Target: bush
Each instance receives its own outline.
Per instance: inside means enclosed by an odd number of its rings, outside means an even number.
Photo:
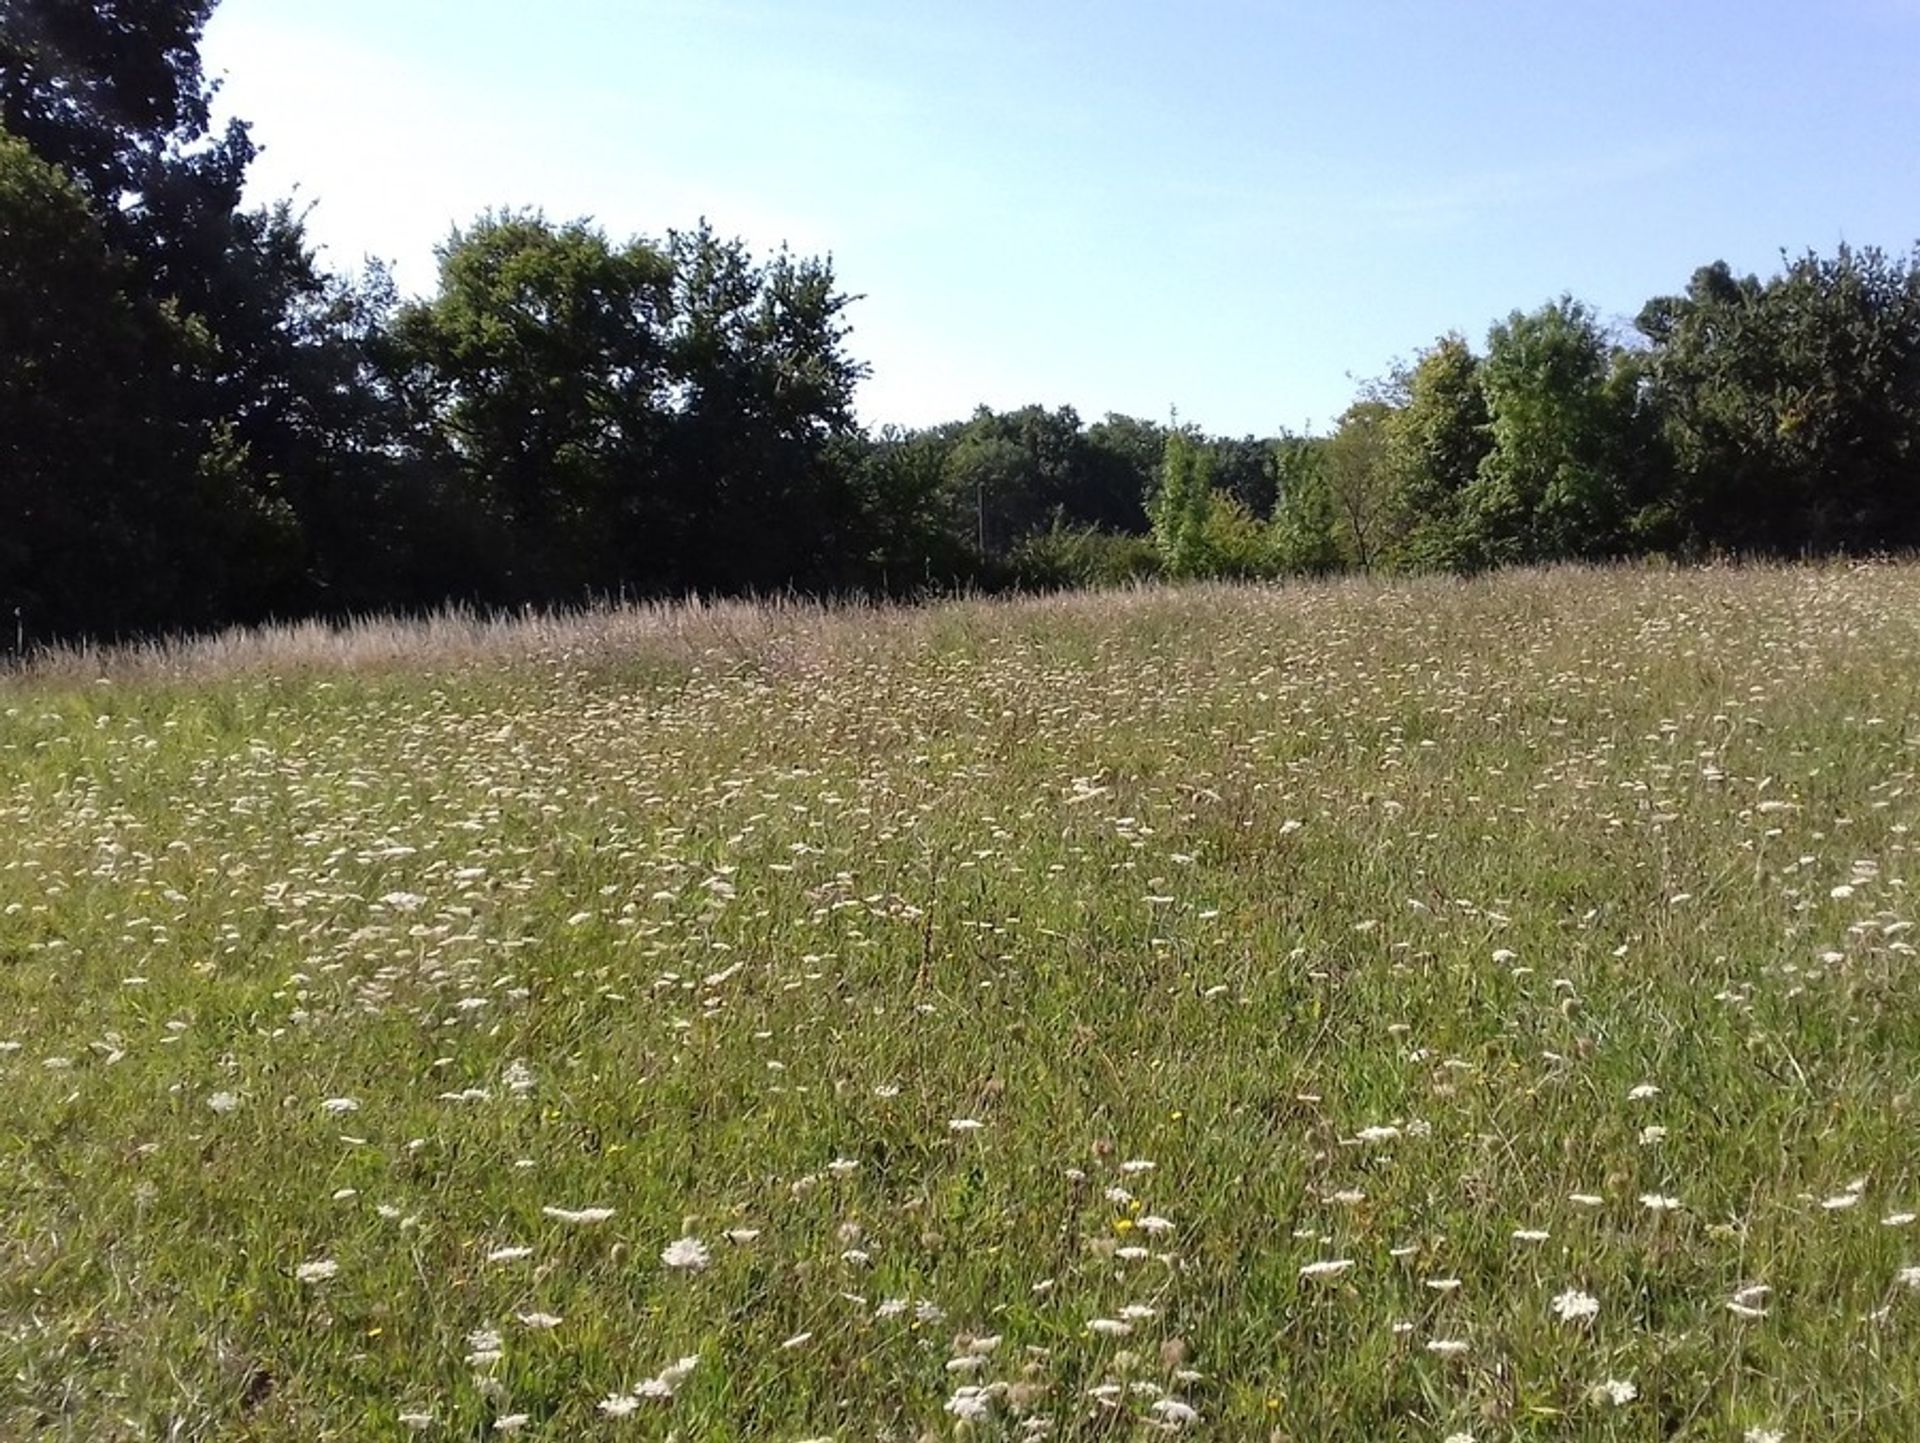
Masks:
[[[1152,538],[1090,527],[1070,527],[1058,521],[1048,530],[1031,536],[1017,546],[1010,560],[1017,584],[1038,589],[1113,587],[1150,579],[1160,574],[1160,557]]]

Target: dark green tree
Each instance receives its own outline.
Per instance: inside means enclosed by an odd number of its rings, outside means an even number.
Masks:
[[[1788,261],[1782,273],[1764,283],[1754,277],[1736,278],[1723,262],[1697,270],[1683,295],[1649,301],[1637,324],[1652,346],[1644,372],[1672,454],[1676,521],[1695,545],[1783,553],[1904,547],[1920,544],[1920,251],[1902,258],[1843,246],[1832,258],[1808,254]]]
[[[1463,500],[1491,446],[1488,412],[1481,385],[1480,362],[1462,337],[1450,333],[1420,355],[1407,376],[1404,402],[1386,419],[1385,454],[1390,491],[1386,521],[1388,557],[1396,565],[1408,569],[1470,571],[1486,563],[1463,513]]]

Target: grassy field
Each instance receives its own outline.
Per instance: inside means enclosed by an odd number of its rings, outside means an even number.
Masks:
[[[5,1439],[1056,1440],[1184,1435],[1235,1440],[1899,1440],[1920,1439],[1920,975],[1908,874],[1920,801],[1920,568],[1523,573],[1487,582],[1200,590],[863,612],[719,608],[540,623],[297,632],[127,658],[73,658],[0,684],[0,1432]]]

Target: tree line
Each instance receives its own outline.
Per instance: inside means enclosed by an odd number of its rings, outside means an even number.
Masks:
[[[378,263],[344,274],[323,266],[294,207],[243,203],[254,144],[242,121],[216,130],[198,42],[215,0],[2,0],[0,21],[0,602],[19,637],[121,636],[280,617],[420,609],[454,600],[493,607],[700,592],[918,593],[960,586],[1088,585],[1142,578],[1322,574],[1348,568],[1457,571],[1572,558],[1879,551],[1920,545],[1920,255],[1849,249],[1789,258],[1766,280],[1704,266],[1679,294],[1650,300],[1624,335],[1569,296],[1498,322],[1479,349],[1450,334],[1372,383],[1325,433],[1230,438],[1144,419],[1029,406],[915,430],[861,428],[852,403],[867,369],[850,348],[849,306],[827,258],[753,252],[705,225],[627,240],[529,211],[484,213],[446,240],[433,294],[404,298]]]

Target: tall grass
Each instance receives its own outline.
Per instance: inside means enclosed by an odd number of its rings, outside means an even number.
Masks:
[[[1871,567],[1521,573],[1484,581],[1152,590],[902,609],[724,605],[294,629],[43,661],[0,693],[0,1436],[101,1439],[1099,1439],[1167,1434],[1284,1440],[1920,1438],[1920,1165],[1913,1152],[1920,1053],[1910,876],[1920,754],[1920,569]]]

